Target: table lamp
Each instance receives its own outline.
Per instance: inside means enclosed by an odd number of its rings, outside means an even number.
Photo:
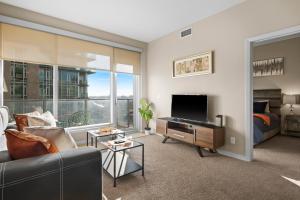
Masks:
[[[284,95],[283,98],[283,104],[289,104],[290,106],[290,114],[294,114],[293,109],[294,111],[293,104],[296,104],[296,96],[294,95]]]

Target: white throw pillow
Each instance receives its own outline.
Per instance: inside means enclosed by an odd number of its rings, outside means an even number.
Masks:
[[[40,116],[40,113],[37,111],[33,111],[33,112],[21,114],[21,115],[34,116]]]
[[[31,126],[47,126],[56,127],[56,120],[52,114],[50,114],[52,113],[48,111],[44,113],[43,113],[38,116],[29,116],[27,117],[28,121],[28,125]]]
[[[42,114],[41,113],[41,117],[45,118],[45,120],[51,125],[49,126],[56,127],[56,120],[50,111],[48,111],[46,112]]]
[[[64,128],[56,127],[42,126],[44,127],[25,127],[24,130],[25,132],[29,133],[46,138],[55,144],[59,151],[63,151],[65,150],[77,148],[77,145],[72,136],[68,133],[66,133]]]

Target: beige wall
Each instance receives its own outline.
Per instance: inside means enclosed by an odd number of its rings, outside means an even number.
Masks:
[[[155,116],[158,117],[170,116],[171,93],[201,93],[209,95],[209,116],[212,121],[216,114],[222,114],[227,116],[226,133],[226,144],[222,149],[235,153],[244,155],[245,151],[245,81],[244,77],[245,71],[245,39],[300,24],[300,1],[296,0],[249,0],[245,2],[216,15],[210,17],[191,25],[192,29],[192,36],[182,39],[179,38],[179,31],[170,34],[160,39],[151,42],[148,46],[147,62],[148,96],[155,106]],[[172,79],[172,60],[179,58],[207,51],[213,49],[215,53],[214,62],[214,74]],[[230,144],[229,140],[231,136],[236,136],[236,145]]]
[[[258,77],[253,78],[253,89],[269,89],[278,88],[282,89],[282,93],[287,94],[300,94],[300,37],[296,38],[273,43],[261,46],[255,47],[253,51],[253,56],[254,60],[261,60],[271,58],[280,57],[284,57],[284,75],[280,76],[276,76]],[[282,121],[285,114],[289,114],[289,105],[284,105],[281,110],[282,116]],[[296,114],[300,114],[300,105],[294,105],[295,109],[294,111]]]
[[[253,51],[253,60],[262,60],[272,58],[280,57],[284,57],[284,75],[280,76],[275,76],[255,77],[253,80],[253,89],[269,89],[278,88],[282,89],[282,92],[286,94],[300,94],[300,77],[299,79],[300,73],[300,38],[293,38],[295,39],[290,39],[261,46],[255,47]]]

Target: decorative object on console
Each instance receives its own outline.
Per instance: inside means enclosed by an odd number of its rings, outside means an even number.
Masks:
[[[294,114],[293,110],[294,111],[293,105],[297,103],[296,98],[296,96],[294,95],[284,95],[283,98],[283,104],[287,104],[290,105],[290,114],[292,115]]]
[[[181,59],[175,60],[173,63],[173,77],[178,77],[191,76],[196,75],[209,74],[213,73],[213,57],[213,52],[211,51],[209,52],[208,52],[192,56]]]
[[[282,57],[278,58],[275,58],[263,60],[255,61],[253,63],[253,77],[270,76],[279,75],[283,75],[284,71],[284,58]]]
[[[149,127],[149,123],[153,116],[153,111],[151,109],[151,103],[150,103],[145,99],[141,99],[140,102],[141,107],[139,108],[139,112],[141,116],[146,123],[145,132],[146,135],[149,135],[151,132],[151,128]]]
[[[223,127],[223,115],[217,115],[216,118],[216,125],[222,127]]]

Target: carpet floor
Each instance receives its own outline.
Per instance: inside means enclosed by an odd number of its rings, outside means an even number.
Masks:
[[[143,177],[140,172],[120,178],[117,182],[117,187],[113,187],[112,179],[104,171],[104,192],[109,200],[186,200],[230,200],[234,199],[241,200],[278,200],[285,199],[294,200],[300,200],[300,186],[284,178],[282,176],[300,181],[300,138],[277,136],[256,147],[254,151],[255,159],[253,162],[247,162],[215,154],[210,154],[204,158],[200,158],[195,148],[189,145],[172,140],[168,140],[166,144],[161,143],[162,137],[154,135],[137,138],[136,140],[143,142],[145,145],[145,176]]]

